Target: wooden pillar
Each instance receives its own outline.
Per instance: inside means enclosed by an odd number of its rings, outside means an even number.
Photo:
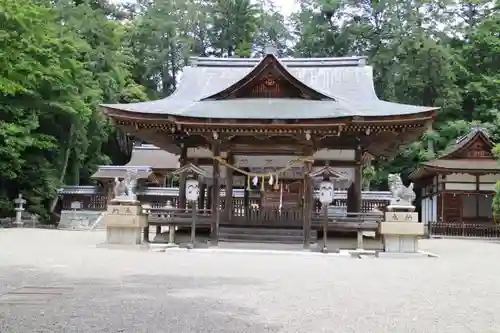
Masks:
[[[312,170],[312,162],[307,160],[304,164],[304,190],[303,213],[303,228],[304,236],[303,249],[310,249],[311,237],[311,224],[313,200],[313,180],[309,176],[309,174]]]
[[[202,212],[205,208],[205,197],[207,185],[205,183],[201,183],[203,184],[200,184],[200,193],[198,201],[198,210]]]
[[[362,166],[358,164],[355,168],[355,172],[354,187],[353,192],[354,190],[355,203],[355,207],[354,205],[355,212],[356,212],[360,213],[362,209]]]
[[[212,215],[213,219],[211,231],[211,245],[218,245],[218,240],[220,212],[220,176],[220,164],[218,160],[214,158],[213,163],[213,190],[212,195],[213,199],[212,206]],[[212,147],[212,152],[215,157],[220,157],[220,143],[216,140]]]
[[[114,180],[108,180],[110,181],[103,182],[103,186],[107,195],[107,206],[110,202],[114,197]]]
[[[185,172],[184,172],[180,174],[179,183],[179,187],[178,208],[186,209],[186,176],[187,176]],[[181,167],[187,164],[187,148],[183,143],[181,149],[181,154],[179,159],[180,167]]]
[[[362,167],[361,162],[362,150],[358,148],[356,151],[355,157],[356,165],[354,166],[353,181],[351,185],[347,191],[347,211],[354,213],[360,213],[362,209]]]
[[[248,220],[249,212],[249,194],[250,189],[246,187],[249,181],[249,176],[247,175],[245,175],[244,188],[244,200],[243,205],[244,203],[244,211],[245,219]]]
[[[213,200],[212,195],[213,197],[213,186],[207,186],[207,193],[206,208],[211,210],[213,209],[212,204]]]
[[[230,168],[226,167],[226,178],[225,183],[226,181],[225,191],[226,195],[225,196],[225,204],[224,219],[226,223],[230,222],[232,218],[233,212],[233,170]],[[233,156],[228,151],[227,160],[228,164],[233,164]]]

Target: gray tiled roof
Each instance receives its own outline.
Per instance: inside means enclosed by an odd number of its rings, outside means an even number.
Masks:
[[[93,179],[113,179],[117,177],[120,178],[125,178],[127,171],[127,166],[100,166],[98,170],[90,177]],[[146,179],[152,174],[152,170],[150,166],[135,166],[138,170],[138,179]]]
[[[393,103],[379,100],[374,89],[372,67],[364,65],[364,58],[358,57],[344,58],[280,59],[280,63],[296,78],[309,87],[335,100],[309,100],[285,98],[276,98],[232,99],[213,101],[201,101],[202,99],[220,92],[236,83],[246,75],[259,63],[260,59],[238,59],[194,58],[191,66],[185,67],[177,90],[169,97],[153,101],[124,104],[105,104],[104,107],[139,113],[207,118],[258,119],[311,119],[356,116],[368,117],[377,116],[408,115],[433,110],[437,108]]]
[[[142,145],[133,147],[130,161],[124,166],[148,166],[154,169],[177,169],[180,167],[179,160],[179,156],[168,152],[157,147],[153,145],[147,144]]]
[[[478,159],[465,159],[461,160],[453,159],[438,159],[431,161],[423,162],[422,165],[431,167],[447,169],[458,170],[479,170],[496,171],[500,171],[500,163],[493,159],[484,159],[486,160]]]

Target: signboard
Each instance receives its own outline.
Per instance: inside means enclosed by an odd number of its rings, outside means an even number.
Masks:
[[[77,201],[75,201],[71,202],[71,206],[70,204],[71,209],[81,209],[82,205],[81,202]]]
[[[418,219],[418,213],[414,212],[386,212],[385,215],[385,221],[388,222],[419,222]]]

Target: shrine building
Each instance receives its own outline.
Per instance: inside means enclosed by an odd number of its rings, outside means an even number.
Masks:
[[[421,206],[422,222],[427,223],[456,223],[461,224],[492,223],[492,200],[496,182],[500,180],[500,165],[493,155],[492,150],[494,145],[485,129],[475,126],[465,135],[460,137],[440,156],[433,160],[422,163],[409,177],[415,182],[417,188],[421,191]]]
[[[437,107],[408,105],[379,100],[375,92],[372,67],[367,65],[365,57],[328,58],[278,59],[271,51],[261,58],[192,58],[189,65],[184,68],[177,90],[167,98],[148,102],[102,105],[104,113],[109,117],[126,133],[179,157],[180,166],[190,163],[205,169],[210,176],[207,183],[201,186],[210,186],[211,200],[208,208],[214,218],[211,228],[212,238],[217,240],[220,226],[268,226],[304,229],[306,243],[311,230],[315,228],[313,218],[316,210],[313,194],[316,183],[309,175],[323,168],[331,169],[338,181],[337,187],[345,187],[347,191],[347,212],[362,212],[362,165],[372,158],[387,157],[396,153],[399,146],[416,140],[428,129],[436,115]],[[243,207],[235,207],[232,199],[221,202],[220,189],[230,194],[237,185],[245,189]],[[185,177],[180,178],[178,207],[185,207]],[[257,201],[252,205],[249,198],[257,192]]]

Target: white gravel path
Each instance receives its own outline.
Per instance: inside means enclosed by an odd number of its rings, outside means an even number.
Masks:
[[[366,333],[403,332],[442,333],[479,332],[500,332],[500,244],[465,240],[425,240],[421,242],[422,249],[438,254],[441,258],[401,259],[356,259],[327,256],[308,256],[235,253],[168,253],[102,249],[94,246],[104,241],[104,232],[80,232],[49,230],[30,230],[0,229],[0,295],[24,286],[68,287],[66,291],[49,299],[45,305],[5,304],[5,295],[0,297],[0,332],[16,333],[33,332],[150,332],[154,333],[215,332],[220,333],[313,332]]]

